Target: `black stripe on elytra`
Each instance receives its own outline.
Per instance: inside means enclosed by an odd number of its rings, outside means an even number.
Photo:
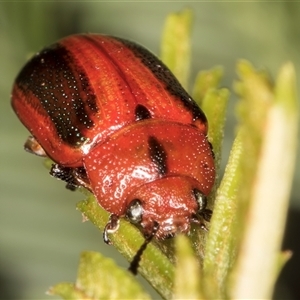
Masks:
[[[43,50],[31,59],[20,72],[16,80],[17,85],[24,93],[29,104],[37,108],[37,115],[33,117],[33,122],[39,122],[39,120],[34,118],[43,115],[50,117],[51,121],[54,125],[56,130],[56,134],[66,143],[74,147],[78,147],[84,143],[87,138],[81,133],[85,130],[91,128],[95,125],[90,117],[98,111],[95,93],[90,85],[88,76],[73,58],[67,49],[59,44],[55,44]],[[37,102],[29,96],[32,92],[37,99]]]
[[[149,155],[151,159],[151,160],[156,166],[160,175],[165,175],[167,172],[167,154],[162,144],[158,141],[156,137],[152,136],[151,135],[148,139]]]
[[[140,104],[138,104],[135,109],[135,120],[138,121],[146,119],[150,119],[151,117],[150,111],[144,106]]]
[[[176,78],[168,68],[154,55],[149,51],[143,47],[133,42],[118,38],[116,38],[126,45],[130,49],[131,49],[136,56],[140,58],[142,63],[148,68],[150,69],[157,79],[165,84],[167,90],[173,95],[177,97],[188,110],[192,113],[193,117],[193,121],[200,120],[204,123],[208,122],[207,121],[206,116],[196,103],[189,95],[184,89]]]

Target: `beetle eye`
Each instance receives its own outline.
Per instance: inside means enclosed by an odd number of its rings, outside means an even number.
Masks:
[[[206,208],[207,204],[207,199],[205,195],[199,190],[197,189],[193,189],[193,191],[196,201],[198,205],[198,211],[200,212],[204,210]]]
[[[143,209],[141,201],[137,199],[133,199],[135,200],[132,200],[127,209],[126,213],[126,217],[133,223],[140,223],[142,219]]]

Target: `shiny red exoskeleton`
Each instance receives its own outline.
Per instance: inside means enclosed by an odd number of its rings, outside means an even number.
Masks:
[[[205,229],[204,220],[209,221],[211,212],[206,206],[206,197],[210,192],[214,183],[215,173],[213,154],[210,144],[207,139],[207,121],[204,114],[164,64],[146,49],[132,42],[114,37],[92,34],[68,36],[36,54],[23,68],[16,79],[12,94],[12,106],[21,121],[28,129],[32,135],[25,144],[25,149],[41,156],[48,156],[55,162],[51,171],[52,175],[67,182],[67,187],[72,189],[82,185],[93,192],[101,206],[111,214],[104,232],[104,241],[109,242],[108,234],[117,230],[119,218],[124,216],[133,223],[139,224],[146,237],[152,236],[163,239],[179,232],[189,233],[191,223],[197,223]]]

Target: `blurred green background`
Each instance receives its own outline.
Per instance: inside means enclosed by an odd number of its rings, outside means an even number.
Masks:
[[[79,32],[96,32],[120,36],[137,41],[158,55],[162,28],[166,15],[171,12],[187,7],[193,9],[195,16],[194,27],[192,36],[193,50],[192,79],[198,70],[220,65],[225,66],[224,86],[231,88],[235,76],[235,65],[238,58],[246,58],[259,67],[265,67],[275,77],[278,70],[283,63],[290,59],[294,64],[298,74],[298,87],[300,76],[300,23],[300,3],[294,2],[190,2],[186,1],[176,2],[127,2],[123,1],[113,2],[24,2],[0,2],[0,130],[1,138],[0,156],[0,299],[53,299],[44,293],[50,285],[63,281],[74,281],[80,252],[84,250],[96,250],[116,258],[121,266],[127,267],[128,263],[123,260],[113,248],[103,244],[101,234],[88,222],[82,224],[80,213],[75,210],[75,203],[85,196],[65,190],[63,183],[55,180],[49,176],[40,159],[23,151],[23,144],[28,134],[11,110],[10,103],[10,93],[14,78],[27,59],[35,52],[64,36]],[[294,256],[285,268],[277,285],[274,299],[299,299],[300,265],[299,251],[300,205],[300,169],[298,160],[296,177],[294,181],[287,230],[284,247],[294,250]],[[235,120],[234,114],[235,96],[231,95],[224,147],[223,166],[225,165],[234,136]]]

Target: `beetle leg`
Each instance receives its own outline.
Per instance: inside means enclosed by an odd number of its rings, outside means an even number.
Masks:
[[[208,222],[209,222],[212,214],[212,211],[209,209],[204,209],[201,213],[193,215],[191,218],[191,222],[199,225],[202,230],[207,231],[208,231],[208,229],[203,221],[204,220]]]
[[[87,189],[91,192],[92,192],[90,185],[90,182],[87,175],[86,171],[84,167],[80,167],[76,168],[73,168],[73,177],[76,182],[78,186],[81,186]]]
[[[73,169],[68,167],[64,167],[58,164],[53,164],[51,169],[50,171],[50,175],[58,179],[66,182],[66,188],[71,190],[75,190],[78,186],[78,184],[73,174]]]
[[[58,164],[53,164],[49,174],[56,178],[66,182],[66,188],[71,190],[74,191],[77,187],[81,186],[86,188],[89,190],[91,190],[88,178],[85,170],[83,167],[75,168],[65,167]]]
[[[119,227],[119,216],[118,216],[115,214],[111,214],[109,218],[109,220],[104,229],[103,235],[103,239],[105,243],[110,245],[111,243],[110,239],[108,238],[108,234],[109,234],[113,233],[117,231]]]
[[[42,147],[37,141],[34,137],[30,136],[29,136],[26,141],[24,145],[24,149],[28,152],[32,154],[34,154],[43,157],[47,157],[47,155]]]
[[[212,210],[208,209],[204,209],[200,214],[203,218],[205,221],[209,222],[211,218],[212,214]]]

